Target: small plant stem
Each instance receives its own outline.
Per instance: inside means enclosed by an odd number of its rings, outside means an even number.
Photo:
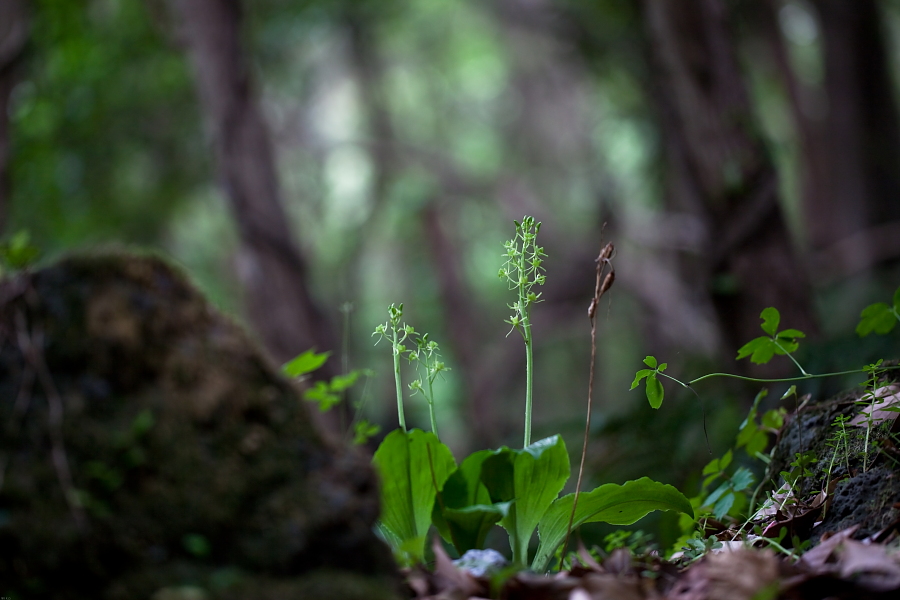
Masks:
[[[428,388],[428,393],[427,400],[429,408],[429,413],[432,431],[439,439],[434,407],[433,382],[433,378],[430,372],[432,367],[426,362],[426,370],[427,372],[426,377]]]
[[[774,340],[775,345],[785,353],[800,371],[804,377],[810,376],[794,357],[791,353],[786,351],[777,340]]]
[[[526,318],[523,324],[523,335],[526,348],[526,395],[525,414],[524,437],[524,448],[530,444],[532,425],[533,380],[533,358],[531,328],[526,311]]]
[[[392,341],[395,385],[397,394],[398,421],[401,428],[405,433],[407,430],[405,420],[402,396],[401,378],[400,369],[400,356],[398,336],[395,324],[392,328]]]
[[[783,382],[802,381],[815,378],[821,378],[854,374],[866,372],[864,369],[853,370],[821,374],[808,374],[801,376],[789,378],[773,378],[772,379],[747,377],[728,373],[713,373],[701,376],[686,383],[680,381],[663,373],[658,374],[673,380],[686,387],[692,386],[701,381],[715,377],[726,377],[745,381],[765,383]],[[885,367],[885,369],[895,369],[900,368],[900,366],[894,367]]]

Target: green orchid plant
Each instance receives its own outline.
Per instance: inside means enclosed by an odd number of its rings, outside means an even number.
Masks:
[[[375,329],[374,335],[391,343],[397,396],[399,428],[389,433],[375,452],[373,462],[381,477],[382,512],[376,528],[402,565],[424,563],[428,535],[432,527],[461,555],[469,550],[483,548],[487,534],[497,524],[508,532],[513,565],[545,573],[573,528],[589,522],[604,522],[616,525],[630,525],[654,510],[672,510],[694,516],[690,501],[673,486],[643,478],[620,485],[608,483],[588,492],[559,496],[570,476],[569,454],[559,434],[531,443],[531,421],[533,401],[533,373],[531,309],[541,296],[532,289],[544,284],[543,249],[535,243],[541,224],[528,216],[515,223],[515,237],[504,245],[505,264],[498,273],[517,294],[508,323],[523,336],[526,348],[526,399],[524,445],[522,449],[503,448],[473,452],[458,464],[449,448],[438,437],[434,406],[433,384],[440,373],[448,369],[439,359],[437,343],[407,324],[401,324],[402,305],[390,305],[388,321]],[[414,394],[421,393],[428,403],[432,432],[407,428],[404,416],[400,364],[402,355],[418,365],[422,376],[410,386]],[[533,556],[529,548],[536,531],[539,542]],[[415,347],[403,344],[414,339]]]

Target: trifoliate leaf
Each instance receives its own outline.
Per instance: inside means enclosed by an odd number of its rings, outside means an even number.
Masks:
[[[643,362],[648,366],[653,369],[655,369],[656,368],[658,363],[656,358],[654,356],[648,355],[644,360]]]

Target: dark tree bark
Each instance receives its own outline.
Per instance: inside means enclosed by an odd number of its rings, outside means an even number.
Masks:
[[[17,81],[16,68],[22,56],[28,37],[29,24],[24,0],[3,0],[0,4],[0,233],[6,232],[10,193],[9,169],[10,153],[9,104],[11,93]]]
[[[793,74],[777,24],[775,9],[771,1],[763,4],[764,19],[778,67],[789,93],[792,111],[802,148],[804,213],[810,245],[818,259],[813,264],[817,278],[825,280],[867,269],[883,261],[900,258],[900,125],[888,63],[888,54],[878,6],[874,0],[813,0],[821,28],[825,77],[822,92],[825,101],[820,110],[810,110],[807,101],[812,91]]]
[[[338,350],[337,339],[330,324],[316,304],[307,286],[307,274],[303,257],[294,242],[282,203],[272,146],[251,83],[247,60],[241,42],[241,13],[239,0],[170,0],[180,18],[190,58],[194,68],[197,90],[204,109],[215,148],[220,181],[239,231],[241,243],[237,269],[246,295],[245,300],[249,320],[274,358],[283,361],[307,349]],[[326,377],[337,371],[327,363],[316,375]]]
[[[759,313],[764,307],[775,306],[782,312],[782,323],[814,334],[816,328],[807,278],[795,255],[778,200],[777,174],[754,127],[752,112],[729,33],[724,4],[719,0],[644,0],[644,16],[651,47],[658,98],[670,147],[670,203],[701,213],[711,232],[705,255],[705,284],[709,289],[729,347],[735,348],[759,334]]]

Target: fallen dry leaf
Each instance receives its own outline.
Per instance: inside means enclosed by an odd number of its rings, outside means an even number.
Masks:
[[[745,549],[740,549],[727,552],[708,555],[692,568],[688,569],[683,577],[666,596],[667,600],[751,600],[763,591],[778,585],[779,577],[779,562],[771,551],[765,550],[761,551]]]
[[[864,408],[852,419],[847,423],[859,427],[868,427],[871,420],[871,426],[877,426],[883,422],[896,420],[900,414],[894,410],[885,410],[892,408],[900,408],[900,389],[895,385],[880,387],[874,391],[874,402],[871,394],[866,394],[860,398],[860,402],[869,402],[870,404]]]

